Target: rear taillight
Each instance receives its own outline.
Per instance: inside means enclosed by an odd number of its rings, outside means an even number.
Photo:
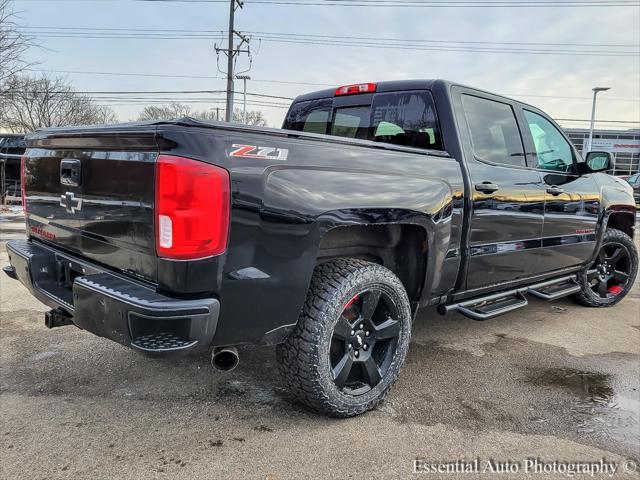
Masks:
[[[25,180],[26,156],[22,156],[21,159],[20,180],[21,190],[21,198],[22,208],[26,213],[26,189]]]
[[[372,93],[376,91],[376,83],[365,83],[363,84],[357,84],[342,86],[336,89],[335,96],[351,95],[358,94],[368,93]]]
[[[217,166],[186,158],[166,155],[159,155],[156,167],[156,248],[158,256],[173,259],[195,259],[222,254],[226,249],[228,235],[230,202],[230,183],[228,171]]]

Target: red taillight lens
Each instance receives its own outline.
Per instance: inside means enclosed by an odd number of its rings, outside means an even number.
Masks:
[[[335,96],[350,95],[368,93],[372,93],[376,91],[376,83],[365,83],[363,84],[356,84],[344,86],[339,87],[335,92]]]
[[[230,196],[230,183],[228,171],[220,167],[187,158],[165,155],[160,155],[157,160],[156,173],[156,248],[158,256],[173,259],[195,259],[222,254],[226,249],[229,224]]]
[[[21,198],[22,208],[26,213],[26,189],[25,180],[26,156],[22,156],[21,159],[20,181],[21,187]]]

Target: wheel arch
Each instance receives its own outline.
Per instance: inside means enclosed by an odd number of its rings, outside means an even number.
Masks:
[[[438,225],[431,217],[415,212],[390,209],[367,210],[331,212],[319,217],[320,236],[316,259],[316,265],[338,258],[358,258],[380,264],[394,273],[404,285],[414,312],[429,289],[433,275],[432,266],[436,264],[436,241],[439,236]]]
[[[630,211],[626,209],[613,209],[608,213],[608,217],[606,227],[608,229],[614,229],[622,231],[633,239],[634,238],[635,224],[635,211]]]

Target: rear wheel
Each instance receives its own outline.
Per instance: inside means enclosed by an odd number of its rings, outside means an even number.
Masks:
[[[375,407],[385,396],[395,381],[406,356],[410,339],[411,313],[408,299],[402,283],[391,271],[379,265],[355,259],[341,259],[319,265],[314,273],[309,292],[296,329],[284,343],[278,346],[277,353],[280,370],[291,392],[302,402],[320,412],[335,416],[347,417],[357,415]]]
[[[636,247],[632,239],[622,231],[609,228],[606,233],[595,261],[587,268],[581,272],[578,279],[583,289],[573,297],[576,301],[586,306],[595,307],[605,307],[614,305],[623,299],[632,287],[637,274],[638,266],[638,255]]]

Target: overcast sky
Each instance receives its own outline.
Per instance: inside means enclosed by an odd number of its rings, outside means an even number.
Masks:
[[[543,109],[556,118],[587,119],[590,115],[592,86],[605,86],[613,88],[599,97],[598,119],[640,121],[640,8],[636,6],[615,7],[475,8],[419,8],[312,6],[246,3],[237,13],[236,29],[244,31],[460,42],[525,42],[563,45],[549,46],[466,45],[472,47],[558,49],[565,50],[623,52],[633,54],[623,56],[566,55],[483,52],[437,51],[268,42],[255,34],[252,41],[253,59],[248,86],[250,92],[291,97],[329,85],[412,78],[444,78],[519,98]],[[81,71],[178,75],[223,76],[217,71],[213,40],[168,40],[49,38],[39,38],[42,48],[29,52],[31,60],[42,62],[36,69],[58,71]],[[84,27],[145,29],[161,33],[176,29],[199,30],[227,30],[228,4],[191,2],[143,2],[127,0],[16,0],[15,4],[20,13],[19,24],[30,27]],[[67,73],[67,77],[79,91],[161,90],[224,90],[224,79],[94,75]],[[141,107],[130,103],[113,107],[121,120],[134,119]],[[286,108],[258,107],[264,111],[271,126],[280,126]],[[617,45],[609,47],[578,47],[565,44]],[[214,103],[192,105],[199,109],[215,107]],[[238,68],[247,67],[246,56],[238,60]],[[264,80],[299,82],[308,84],[273,83]],[[115,104],[116,100],[102,100],[103,104]],[[40,35],[44,32],[37,28],[30,31]],[[426,45],[453,46],[448,43]],[[199,99],[208,95],[190,95]]]

